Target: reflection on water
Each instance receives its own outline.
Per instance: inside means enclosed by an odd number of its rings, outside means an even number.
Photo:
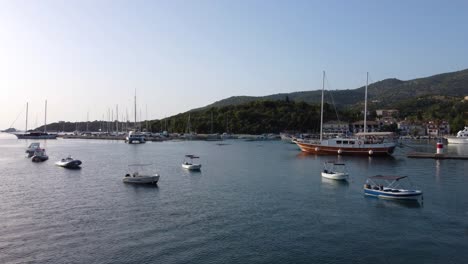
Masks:
[[[408,160],[400,150],[392,157],[319,156],[303,153],[294,146],[280,142],[257,142],[229,141],[229,146],[221,147],[210,142],[192,141],[153,143],[130,145],[115,141],[89,140],[61,140],[47,141],[49,161],[36,165],[24,157],[24,151],[31,141],[0,139],[0,198],[1,202],[0,224],[0,263],[63,263],[68,261],[75,263],[151,263],[155,262],[171,264],[184,263],[347,263],[351,262],[368,263],[391,256],[393,262],[442,263],[448,259],[456,263],[466,263],[464,231],[468,214],[468,178],[466,174],[468,162],[457,160]],[[424,191],[425,203],[382,200],[364,196],[363,187],[366,177],[376,175],[408,175],[414,183]],[[157,186],[124,184],[122,180],[129,163],[153,163],[161,177]],[[336,181],[321,177],[322,164],[330,159],[345,163],[350,176],[348,181]],[[184,155],[194,151],[203,158],[201,172],[186,171],[180,166]],[[75,171],[57,167],[53,162],[72,154],[83,161],[82,170]],[[363,250],[375,259],[361,262]],[[395,230],[404,234],[405,240],[395,235]],[[377,231],[379,236],[368,235]],[[418,251],[414,254],[415,243]]]
[[[401,207],[408,208],[421,208],[423,205],[423,200],[396,200],[382,199],[375,197],[366,195],[365,198],[375,200],[375,202],[374,206],[377,208],[397,208]]]
[[[448,149],[448,153],[460,155],[468,155],[468,144],[450,144],[446,145],[446,147],[447,151]]]

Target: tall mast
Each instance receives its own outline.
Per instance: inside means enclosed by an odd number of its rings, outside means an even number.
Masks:
[[[118,133],[119,120],[118,115],[118,103],[116,106],[116,132]]]
[[[148,108],[147,110],[147,104],[146,106],[146,127],[147,133],[149,131],[148,128],[148,110],[147,112]]]
[[[369,75],[367,71],[366,85],[365,88],[365,100],[364,117],[364,131],[362,132],[366,133],[367,131],[367,93],[368,83],[368,79]]]
[[[191,134],[191,129],[190,118],[190,114],[189,112],[188,121],[188,133]]]
[[[28,103],[27,101],[26,110],[26,117],[25,132],[29,131],[28,130]]]
[[[47,131],[46,127],[47,121],[47,100],[45,100],[45,117],[44,121],[45,119],[44,124],[44,133],[48,132]]]
[[[323,136],[323,115],[324,97],[324,91],[325,75],[325,71],[323,71],[322,89],[321,104],[321,113],[320,130],[320,142],[322,142]]]
[[[135,104],[134,107],[134,112],[135,118],[134,125],[136,131],[137,128],[137,110],[136,95],[136,89],[135,89],[134,104]]]
[[[89,110],[87,113],[87,121],[86,128],[86,132],[89,132]]]

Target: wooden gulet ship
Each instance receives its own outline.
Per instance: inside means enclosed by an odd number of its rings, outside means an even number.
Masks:
[[[364,129],[364,132],[355,134],[353,137],[339,137],[327,139],[323,139],[323,114],[324,94],[325,72],[323,72],[322,94],[321,105],[321,113],[320,136],[320,140],[309,140],[297,139],[293,141],[296,143],[303,152],[314,154],[355,155],[378,156],[384,156],[391,155],[394,151],[396,144],[393,132],[367,132],[366,118],[367,114],[367,91],[368,81],[366,82],[365,93]]]

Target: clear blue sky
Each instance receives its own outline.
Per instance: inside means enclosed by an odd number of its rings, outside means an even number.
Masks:
[[[7,128],[24,108],[26,101],[30,102],[30,126],[43,123],[43,101],[48,98],[48,121],[67,120],[85,120],[88,110],[91,120],[102,118],[109,108],[119,104],[120,111],[127,109],[132,117],[133,92],[137,89],[139,105],[144,119],[147,105],[149,118],[158,118],[186,111],[233,95],[264,95],[276,93],[319,89],[321,85],[321,72],[326,69],[331,89],[353,89],[365,84],[365,74],[368,70],[373,81],[394,77],[404,80],[468,68],[468,1],[248,1],[173,1],[6,1],[0,0],[0,128]],[[24,129],[24,113],[13,126]]]

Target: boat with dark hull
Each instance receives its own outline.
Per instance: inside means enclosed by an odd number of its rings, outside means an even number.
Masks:
[[[79,160],[74,159],[70,156],[69,156],[66,158],[62,159],[54,164],[56,164],[58,166],[70,169],[77,169],[82,168],[79,166],[83,163]]]
[[[43,149],[40,148],[35,151],[33,156],[32,157],[32,162],[42,162],[48,160],[48,158],[49,158],[44,149]]]
[[[18,139],[56,139],[58,135],[56,134],[51,134],[44,132],[30,132],[21,134],[18,133],[14,134]]]

